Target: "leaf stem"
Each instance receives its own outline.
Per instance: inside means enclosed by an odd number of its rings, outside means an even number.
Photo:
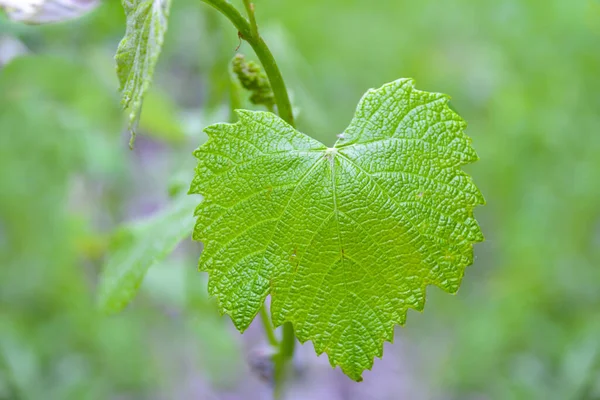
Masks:
[[[283,337],[281,342],[281,346],[282,354],[289,360],[293,355],[295,347],[295,335],[293,325],[290,323],[285,323],[283,326]]]
[[[276,102],[278,114],[281,118],[293,127],[295,126],[292,108],[287,89],[280,71],[274,58],[270,50],[256,29],[255,35],[251,25],[232,4],[224,0],[201,0],[216,9],[231,21],[239,33],[240,37],[250,44],[260,61],[269,80]],[[254,11],[249,14],[252,21],[254,17]]]
[[[266,306],[262,306],[260,310],[260,315],[265,331],[268,341],[272,346],[277,347],[279,343],[275,335],[273,326],[266,310]]]
[[[290,322],[283,324],[283,336],[279,346],[279,352],[275,358],[274,385],[275,383],[274,392],[274,399],[282,399],[285,384],[287,379],[289,362],[293,357],[295,345],[295,335],[293,326]]]

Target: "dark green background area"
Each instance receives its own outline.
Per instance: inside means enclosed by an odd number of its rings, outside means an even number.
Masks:
[[[396,341],[358,385],[316,362],[310,345],[304,346],[303,363],[333,376],[328,380],[298,379],[298,386],[317,388],[307,399],[600,399],[600,2],[589,0],[524,0],[482,1],[452,0],[402,1],[307,0],[301,1],[255,0],[259,26],[277,59],[290,90],[300,130],[328,144],[346,127],[363,92],[400,77],[415,77],[418,89],[451,94],[451,105],[469,124],[468,131],[481,160],[467,167],[489,203],[475,211],[487,241],[475,246],[475,258],[456,297],[430,287],[424,313],[409,312],[406,328],[397,328]],[[247,371],[246,350],[261,339],[259,328],[243,340],[206,295],[206,276],[194,270],[202,246],[187,240],[166,260],[151,269],[133,303],[121,315],[106,317],[95,309],[97,279],[115,234],[125,222],[147,218],[170,204],[173,190],[192,178],[194,162],[191,152],[206,139],[202,127],[229,118],[229,63],[239,42],[235,31],[224,18],[198,0],[175,1],[163,52],[156,71],[155,82],[144,104],[136,148],[131,152],[120,107],[113,56],[126,24],[119,1],[106,0],[97,10],[77,20],[46,26],[28,26],[0,21],[0,37],[20,41],[30,52],[0,67],[0,399],[141,399],[186,398],[260,399],[265,388]],[[250,47],[243,43],[239,51],[253,59]]]

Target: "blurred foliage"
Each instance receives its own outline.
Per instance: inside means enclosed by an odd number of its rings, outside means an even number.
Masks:
[[[194,223],[193,216],[196,202],[193,197],[187,196],[184,191],[184,195],[175,200],[162,212],[135,224],[123,227],[115,233],[109,251],[109,255],[98,287],[98,301],[100,309],[109,314],[122,311],[135,296],[149,268],[164,260],[175,248],[183,240],[190,237]]]
[[[424,314],[409,313],[407,327],[396,331],[417,355],[405,360],[424,398],[455,399],[600,399],[600,148],[600,50],[600,4],[597,0],[405,1],[306,0],[301,2],[255,0],[258,22],[279,63],[292,95],[300,130],[330,145],[349,121],[359,96],[367,89],[401,77],[414,77],[421,89],[452,94],[452,105],[469,123],[468,131],[482,160],[468,168],[489,203],[476,212],[488,241],[475,247],[477,258],[456,298],[431,288]],[[205,277],[195,271],[199,247],[189,243],[151,270],[136,301],[119,316],[107,318],[96,313],[94,305],[97,277],[113,233],[126,221],[149,218],[170,204],[168,189],[172,177],[193,169],[192,151],[205,139],[200,128],[229,116],[230,63],[238,43],[237,32],[220,16],[200,2],[175,2],[153,88],[139,126],[142,136],[131,153],[119,104],[113,56],[126,24],[120,2],[105,0],[100,7],[79,19],[60,24],[27,26],[0,19],[0,36],[18,39],[31,53],[6,64],[0,74],[0,398],[63,399],[148,398],[193,398],[188,379],[199,376],[216,387],[239,384],[240,352],[237,334],[232,334],[229,319],[219,317],[206,294]],[[365,384],[380,375],[390,352],[365,377]],[[240,50],[250,58],[251,49],[244,43]]]

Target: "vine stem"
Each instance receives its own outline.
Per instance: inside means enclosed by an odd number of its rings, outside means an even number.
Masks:
[[[273,326],[266,310],[266,306],[262,306],[260,310],[260,315],[265,331],[268,340],[271,345],[275,347],[279,346],[279,343],[275,335],[274,331]]]
[[[253,29],[250,22],[245,18],[241,14],[233,5],[225,0],[201,0],[216,9],[231,21],[238,31],[241,38],[249,43],[253,49],[261,63],[269,80],[275,98],[275,102],[277,106],[278,115],[291,126],[295,127],[293,112],[287,89],[280,71],[274,58],[270,50],[256,29],[256,36],[253,32]],[[256,23],[254,16],[254,8],[246,1],[248,4],[250,19]]]
[[[291,323],[285,323],[283,326],[283,333],[281,341],[279,344],[279,351],[275,359],[275,364],[274,379],[275,383],[274,390],[274,398],[279,399],[283,398],[283,392],[288,372],[289,364],[293,357],[295,345],[295,336],[294,329]]]
[[[243,0],[245,8],[249,18],[253,37],[259,37],[258,28],[256,21],[254,10],[254,4],[249,1],[251,0]]]
[[[253,49],[262,65],[268,79],[275,98],[278,115],[291,126],[295,127],[293,111],[286,86],[278,66],[269,48],[258,32],[258,28],[255,17],[254,5],[248,0],[243,0],[250,21],[243,17],[240,13],[232,4],[225,0],[201,0],[205,3],[213,7],[230,20],[237,30],[240,38],[248,42]],[[277,342],[273,332],[271,322],[264,307],[261,307],[260,313],[269,342],[279,345],[278,352],[274,357],[275,368],[274,373],[274,396],[277,400],[282,398],[287,374],[288,365],[293,356],[295,345],[295,336],[294,329],[291,323],[284,323],[281,342]]]

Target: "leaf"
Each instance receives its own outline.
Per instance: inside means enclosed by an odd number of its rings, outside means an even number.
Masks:
[[[113,240],[112,249],[101,276],[98,292],[98,306],[105,313],[115,313],[121,311],[134,297],[148,269],[168,256],[183,239],[191,234],[192,211],[195,203],[185,196],[178,199],[165,210],[147,220],[135,223],[118,231]]]
[[[450,293],[457,292],[465,267],[473,262],[472,243],[484,240],[473,214],[474,206],[485,203],[482,194],[459,166],[478,160],[464,132],[465,122],[447,106],[448,96],[415,90],[412,80],[401,79],[369,92],[363,97],[350,124],[332,149],[292,128],[272,113],[238,111],[240,120],[237,124],[216,124],[205,129],[210,139],[194,153],[199,161],[190,191],[205,196],[196,211],[197,221],[193,237],[206,245],[198,266],[210,274],[209,293],[217,297],[222,312],[229,314],[239,331],[246,330],[270,293],[272,318],[276,325],[292,322],[300,342],[312,340],[317,353],[327,352],[332,366],[339,365],[351,379],[361,380],[362,370],[372,368],[374,356],[382,357],[383,342],[393,340],[394,325],[405,323],[407,308],[423,310],[426,286],[432,284]]]
[[[132,134],[130,146],[132,146],[135,139],[135,127],[140,115],[143,98],[151,82],[156,64],[161,50],[167,28],[167,22],[171,4],[171,0],[122,0],[127,20],[126,34],[119,44],[115,58],[117,65],[117,74],[119,78],[122,95],[122,106],[129,111],[129,123]]]

